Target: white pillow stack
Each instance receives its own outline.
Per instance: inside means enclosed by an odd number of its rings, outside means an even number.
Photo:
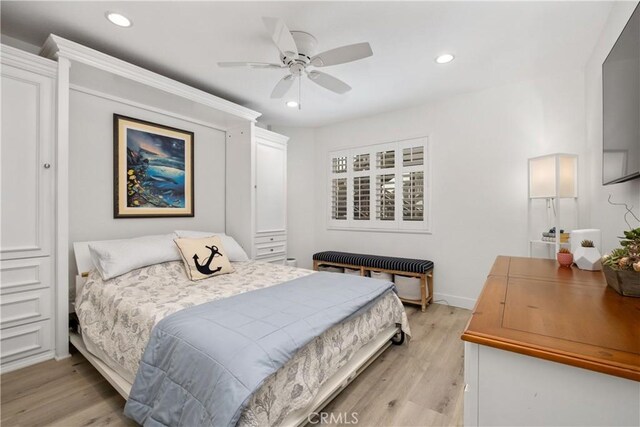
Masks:
[[[249,259],[246,253],[233,237],[229,236],[224,233],[183,230],[176,230],[175,233],[179,238],[202,238],[214,236],[219,236],[227,256],[231,262],[237,262],[248,261]]]
[[[104,280],[113,278],[142,267],[170,261],[176,261],[181,259],[180,253],[174,242],[176,233],[162,235],[153,235],[129,239],[102,241],[93,242],[89,244],[89,251],[94,265]]]

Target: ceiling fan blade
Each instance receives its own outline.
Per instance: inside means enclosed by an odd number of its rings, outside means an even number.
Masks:
[[[285,56],[294,56],[298,55],[297,47],[289,29],[284,22],[280,18],[263,17],[263,21],[273,41],[281,53]]]
[[[343,94],[351,90],[350,86],[344,82],[328,74],[318,71],[312,71],[307,74],[310,80],[323,87],[331,91],[339,94]]]
[[[224,68],[240,67],[257,68],[255,69],[263,68],[267,68],[280,69],[285,67],[282,65],[270,63],[252,62],[218,62],[218,66]]]
[[[311,64],[318,67],[322,67],[342,64],[362,59],[373,55],[371,48],[369,43],[365,42],[340,47],[320,53],[311,58]]]
[[[281,79],[276,85],[273,90],[270,97],[274,99],[278,98],[282,98],[288,91],[291,87],[294,81],[294,76],[290,74]]]

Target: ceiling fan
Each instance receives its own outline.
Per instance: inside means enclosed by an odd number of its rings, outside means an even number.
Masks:
[[[278,18],[264,17],[263,21],[273,41],[280,52],[280,63],[244,62],[218,62],[219,67],[245,67],[257,69],[288,69],[289,73],[278,82],[271,93],[271,98],[282,98],[289,90],[297,77],[301,81],[302,76],[306,75],[311,81],[335,93],[343,94],[351,90],[350,86],[341,80],[326,73],[307,69],[314,66],[319,68],[351,62],[371,56],[373,53],[369,44],[365,42],[343,46],[316,54],[317,40],[313,35],[302,31],[290,31],[284,22]]]

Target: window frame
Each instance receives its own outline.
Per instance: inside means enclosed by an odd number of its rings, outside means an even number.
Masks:
[[[431,182],[431,162],[430,149],[428,136],[407,139],[330,151],[327,155],[327,170],[328,174],[327,200],[328,204],[325,215],[327,219],[327,229],[338,230],[431,234]],[[416,171],[423,172],[423,221],[403,220],[403,174]],[[395,174],[395,194],[394,201],[395,209],[394,220],[379,220],[377,214],[378,203],[377,194],[377,176],[388,174]],[[354,219],[354,177],[369,176],[369,220]],[[347,218],[342,220],[332,219],[332,182],[333,178],[347,178]],[[403,166],[403,149],[417,146],[423,146],[423,165]],[[393,168],[377,169],[377,152],[395,150],[395,162]],[[355,155],[369,154],[369,170],[361,171],[354,171],[354,163]],[[333,173],[333,158],[347,156],[347,172]]]

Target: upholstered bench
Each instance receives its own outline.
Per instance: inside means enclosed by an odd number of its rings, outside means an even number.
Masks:
[[[325,251],[313,254],[313,266],[314,270],[319,270],[322,266],[347,268],[360,271],[360,276],[366,276],[372,272],[379,272],[418,278],[420,281],[420,299],[399,298],[406,303],[420,305],[424,312],[428,303],[432,301],[433,297],[433,274],[434,262],[427,260],[402,258],[331,251]]]

